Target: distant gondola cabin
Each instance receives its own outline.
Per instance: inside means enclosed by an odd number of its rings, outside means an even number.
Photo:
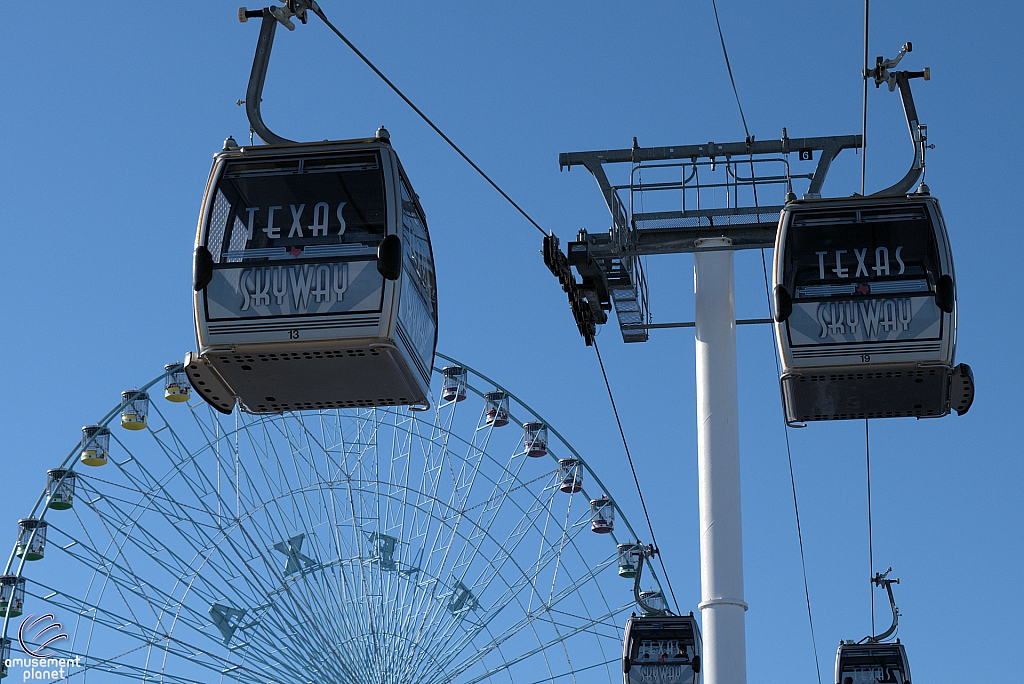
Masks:
[[[2,637],[0,640],[0,679],[5,678],[8,674],[8,662],[10,661],[11,653],[11,647],[12,639],[7,637]]]
[[[614,525],[615,511],[614,504],[606,495],[602,495],[602,497],[591,501],[591,530],[596,533],[601,534],[608,534],[614,530]]]
[[[623,648],[623,684],[697,684],[701,665],[699,628],[692,614],[685,616],[664,615],[652,616],[632,616],[627,620]]]
[[[870,642],[860,644],[846,642],[841,644],[837,652],[835,676],[836,684],[909,684],[910,680],[909,664],[903,644]]]
[[[121,415],[121,426],[130,430],[141,430],[145,428],[147,424],[149,405],[149,397],[148,393],[136,389],[122,392],[122,401],[123,405]]]
[[[66,510],[73,507],[76,479],[76,472],[61,468],[56,468],[47,471],[47,496],[49,508],[57,510]]]
[[[5,616],[13,618],[21,615],[23,611],[25,596],[25,587],[26,581],[24,577],[20,577],[13,575],[4,575],[0,577],[0,617]]]
[[[180,363],[165,364],[165,373],[164,396],[166,400],[177,403],[186,402],[189,400],[191,393],[191,388],[188,382],[187,374]]]
[[[463,366],[446,366],[442,370],[443,383],[442,381],[442,400],[446,402],[459,402],[465,400],[466,396],[467,378],[467,371]]]
[[[193,272],[194,306],[199,353],[187,355],[185,369],[197,393],[219,410],[229,413],[238,399],[245,410],[255,413],[388,405],[427,406],[436,339],[437,304],[433,257],[422,207],[384,131],[375,138],[321,143],[231,147],[215,156],[200,219]]]
[[[582,467],[578,459],[572,458],[564,458],[558,460],[559,468],[559,488],[561,492],[572,494],[582,491]]]
[[[82,436],[80,460],[84,465],[96,467],[106,465],[108,458],[110,435],[109,429],[98,425],[92,425],[82,427]]]
[[[19,519],[18,537],[15,548],[15,555],[27,561],[41,560],[45,554],[46,537],[48,524],[35,518]]]
[[[485,394],[485,424],[494,427],[502,427],[508,424],[509,420],[509,403],[507,394],[501,390],[496,390]]]
[[[534,458],[538,458],[547,455],[548,433],[548,428],[543,422],[528,422],[523,425],[524,431],[524,446],[527,456]]]
[[[617,545],[618,561],[618,573],[620,577],[631,579],[636,577],[639,563],[640,557],[643,552],[643,546],[638,543],[625,543]]]

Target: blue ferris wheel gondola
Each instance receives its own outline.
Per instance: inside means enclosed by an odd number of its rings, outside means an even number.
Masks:
[[[241,21],[262,16],[263,22],[245,103],[252,130],[267,144],[241,147],[230,137],[214,160],[200,216],[193,267],[194,313],[198,352],[186,354],[184,370],[199,395],[218,410],[229,414],[238,400],[244,410],[254,413],[393,405],[427,406],[437,333],[436,285],[432,252],[424,212],[383,126],[373,138],[298,144],[275,135],[263,123],[259,107],[276,24],[293,29],[292,16],[305,23],[307,5],[300,3],[239,13]]]

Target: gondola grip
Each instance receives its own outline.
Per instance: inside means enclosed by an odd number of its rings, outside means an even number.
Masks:
[[[193,270],[193,287],[196,292],[201,291],[211,282],[213,273],[213,258],[211,253],[207,247],[201,245],[196,248],[194,255]]]
[[[380,274],[385,278],[393,281],[399,279],[401,273],[402,263],[402,241],[397,235],[393,234],[387,236],[383,239],[378,247],[377,264],[377,268]]]

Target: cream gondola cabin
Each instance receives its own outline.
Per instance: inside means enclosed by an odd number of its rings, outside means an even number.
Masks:
[[[788,422],[887,417],[935,417],[968,411],[974,396],[973,378],[969,366],[955,364],[957,314],[955,277],[951,250],[939,203],[924,189],[907,196],[788,201],[782,212],[775,250],[774,285],[775,320],[783,367],[781,384]]]
[[[628,619],[625,630],[622,667],[624,684],[697,684],[701,667],[700,636],[696,620],[692,615],[684,616],[667,615],[647,616],[633,616]]]
[[[849,641],[840,644],[837,652],[835,672],[835,684],[910,684],[910,671],[905,649],[901,642],[891,643],[868,642],[859,644]]]
[[[231,412],[237,399],[249,413],[277,413],[296,410],[393,405],[429,406],[429,383],[436,343],[437,302],[433,258],[424,213],[384,129],[373,139],[241,147],[229,143],[215,157],[200,218],[193,270],[194,307],[198,353],[189,353],[183,366],[196,392],[221,412]]]

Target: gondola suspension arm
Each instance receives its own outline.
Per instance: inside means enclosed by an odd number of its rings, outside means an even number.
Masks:
[[[263,121],[260,109],[264,85],[277,25],[282,24],[290,31],[296,29],[291,17],[298,18],[304,25],[307,21],[307,9],[318,13],[319,7],[314,0],[287,0],[282,7],[268,7],[257,10],[249,10],[244,7],[239,8],[238,15],[239,21],[245,23],[251,18],[262,18],[261,28],[245,98],[246,113],[252,130],[265,144],[287,144],[296,142],[282,137],[270,131]]]
[[[655,546],[651,545],[649,546],[642,546],[638,557],[637,568],[633,589],[635,601],[646,614],[651,615],[664,615],[669,613],[665,610],[651,607],[644,601],[641,595],[640,588],[644,559],[655,555],[659,552]]]
[[[875,577],[871,579],[872,583],[876,586],[885,586],[888,596],[893,616],[891,626],[884,632],[875,636],[868,637],[865,641],[872,642],[881,642],[894,634],[898,625],[899,610],[895,602],[893,591],[891,585],[900,583],[899,578],[891,579],[887,579],[888,574],[893,570],[890,566],[884,573],[876,573]]]
[[[922,78],[926,81],[930,80],[930,70],[927,66],[921,72],[899,71],[889,72],[901,61],[905,54],[912,51],[912,43],[908,42],[901,47],[896,59],[886,60],[880,56],[876,58],[875,68],[864,72],[864,79],[873,78],[877,89],[883,83],[887,84],[890,92],[899,89],[914,150],[914,158],[910,169],[903,179],[890,187],[872,194],[872,196],[885,197],[906,195],[922,175],[925,164],[925,152],[928,147],[927,140],[927,126],[919,123],[910,85],[910,78]]]

